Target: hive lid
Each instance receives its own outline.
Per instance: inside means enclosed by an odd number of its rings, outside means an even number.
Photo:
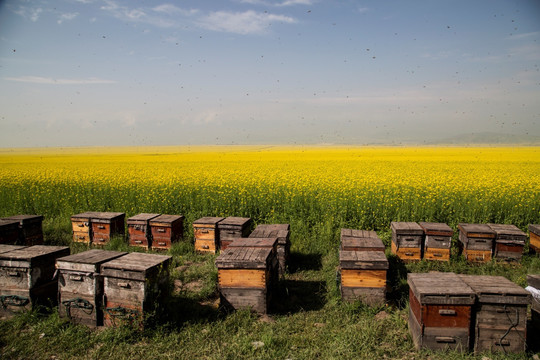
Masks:
[[[517,226],[510,224],[487,224],[490,228],[490,229],[496,233],[496,240],[516,240],[525,242],[527,237],[526,233],[520,230]]]
[[[160,216],[160,214],[148,213],[140,213],[140,214],[133,216],[127,219],[127,222],[146,222],[150,220],[159,216]]]
[[[161,267],[167,267],[172,258],[171,256],[133,252],[126,255],[122,256],[110,261],[106,262],[101,265],[101,273],[106,276],[142,280],[145,280],[147,274],[156,270]]]
[[[531,274],[527,275],[527,281],[528,285],[540,290],[540,274]]]
[[[119,212],[95,212],[91,217],[92,222],[98,222],[96,223],[103,222],[109,222],[118,218],[125,217],[125,213]]]
[[[534,234],[540,236],[540,225],[536,224],[529,224],[528,228],[529,232]]]
[[[391,222],[391,230],[397,234],[416,235],[422,235],[424,232],[422,228],[418,223],[414,222]]]
[[[361,248],[370,248],[385,251],[385,246],[380,238],[364,238],[345,236],[341,236],[341,247],[344,248],[356,247]]]
[[[379,238],[376,232],[371,230],[362,230],[350,229],[342,228],[341,231],[341,235],[340,233],[341,238],[346,237],[369,238]]]
[[[35,246],[25,247],[21,248],[10,251],[4,253],[0,253],[0,263],[8,263],[11,261],[16,261],[27,262],[31,264],[46,258],[51,258],[55,259],[64,256],[69,255],[70,251],[70,247],[60,246],[33,245]]]
[[[237,268],[254,269],[266,269],[273,250],[272,248],[264,247],[259,248],[251,247],[234,247],[232,248],[228,248],[220,253],[215,262],[218,268],[226,268],[233,269]]]
[[[0,245],[0,254],[2,253],[6,253],[11,251],[26,248],[26,246],[17,245],[1,244]]]
[[[257,226],[253,232],[248,236],[251,238],[266,238],[264,237],[273,238],[278,238],[278,242],[281,244],[286,244],[289,240],[289,236],[290,234],[288,228],[289,228],[288,224],[273,224],[271,225],[263,224]]]
[[[471,287],[476,294],[480,303],[492,303],[515,304],[529,304],[531,298],[530,293],[511,281],[502,276],[470,275],[458,275],[465,283]]]
[[[270,231],[268,232],[275,231],[290,231],[290,224],[260,224],[256,226],[255,230],[264,231]]]
[[[20,225],[23,225],[27,223],[36,222],[42,222],[43,220],[43,216],[41,215],[14,215],[5,218],[3,219],[9,220],[13,220],[18,221]]]
[[[208,225],[213,225],[215,226],[225,218],[222,217],[203,217],[201,218],[196,220],[191,224]]]
[[[185,219],[183,215],[175,215],[163,214],[150,220],[150,225],[169,224],[171,224],[177,221]]]
[[[225,229],[230,228],[236,228],[240,227],[243,228],[247,226],[251,223],[251,218],[237,217],[228,217],[226,218],[220,222],[218,226]]]
[[[422,227],[426,235],[445,236],[452,236],[453,232],[452,228],[445,223],[423,222],[419,222],[420,227]]]
[[[71,216],[71,220],[80,220],[82,221],[89,220],[95,215],[100,213],[96,212],[88,211],[90,212],[85,212],[78,214],[73,215]]]
[[[421,304],[439,304],[452,305],[450,304],[472,305],[475,300],[475,293],[459,276],[454,273],[444,272],[432,272],[430,273],[409,273],[407,276],[407,281],[412,291]]]
[[[19,223],[17,220],[10,220],[3,218],[1,219],[0,220],[0,227],[4,227],[9,229],[10,227],[18,229]]]
[[[94,249],[63,257],[57,259],[56,264],[56,268],[63,270],[70,270],[93,271],[99,272],[101,264],[127,254],[127,252],[111,251],[105,250]]]
[[[463,232],[467,237],[472,238],[489,238],[493,239],[496,237],[496,233],[486,224],[475,224],[459,223],[458,226],[459,230]]]
[[[248,238],[237,238],[233,239],[231,243],[229,244],[227,248],[232,247],[260,247],[275,248],[279,239],[275,237],[273,238],[254,238],[250,237]]]
[[[340,267],[343,269],[370,269],[377,270],[375,269],[386,270],[389,268],[389,263],[384,253],[379,251],[358,251],[340,250],[339,255]]]

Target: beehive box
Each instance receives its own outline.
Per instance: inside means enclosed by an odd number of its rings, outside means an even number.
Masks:
[[[10,220],[0,219],[0,244],[16,244],[18,240],[19,228],[19,222],[14,220]]]
[[[423,229],[415,222],[391,222],[392,238],[391,249],[392,253],[398,256],[401,260],[408,261],[419,261],[422,257],[422,249]]]
[[[56,267],[58,270],[58,291],[59,313],[60,317],[68,317],[72,322],[93,327],[103,325],[103,279],[100,273],[102,264],[106,262],[127,254],[126,252],[109,251],[93,249],[84,252],[60,258],[56,260]]]
[[[386,299],[387,277],[387,272],[389,268],[389,263],[384,253],[379,251],[355,251],[339,250],[339,257],[340,288],[343,301],[349,301],[359,300],[369,305],[380,305],[385,303]]]
[[[531,320],[532,330],[539,334],[540,330],[540,274],[533,275],[532,273],[527,276],[527,283],[528,285],[527,290],[530,290],[532,294],[531,305]],[[539,344],[535,342],[534,346],[538,348]],[[534,337],[530,337],[532,344]]]
[[[491,230],[496,233],[493,256],[497,258],[509,261],[519,261],[521,260],[524,248],[527,238],[526,234],[514,225],[508,224],[488,224]]]
[[[250,218],[238,217],[227,217],[218,223],[219,232],[220,236],[220,249],[225,250],[230,243],[236,238],[243,237],[248,237],[250,233],[252,221]]]
[[[451,250],[451,242],[453,234],[453,230],[445,223],[421,222],[419,224],[424,231],[425,236],[424,241],[424,249],[423,258],[427,260],[448,261],[450,260]]]
[[[125,220],[125,214],[120,212],[96,212],[91,217],[91,242],[96,245],[105,245],[110,241],[113,236],[124,236]]]
[[[29,310],[39,304],[51,306],[56,304],[58,283],[53,277],[55,270],[55,262],[57,258],[70,254],[70,247],[36,245],[28,247],[13,248],[0,254],[0,316],[4,317],[8,317],[18,312]]]
[[[218,270],[218,286],[221,302],[224,307],[230,307],[234,309],[238,309],[247,308],[259,314],[265,314],[269,311],[275,284],[272,282],[275,278],[273,267],[275,257],[271,248],[265,247],[256,248],[254,247],[234,247],[223,251],[216,259],[215,263]]]
[[[141,213],[127,219],[128,232],[129,236],[129,246],[141,247],[147,249],[151,247],[152,234],[150,228],[149,221],[159,216],[160,214],[145,213]]]
[[[475,301],[475,292],[454,273],[409,273],[407,279],[409,286],[409,329],[416,349],[425,348],[436,350],[446,348],[465,351],[469,350],[472,309]]]
[[[540,225],[533,224],[529,224],[528,228],[529,230],[529,235],[530,239],[529,246],[531,249],[537,253],[540,253]]]
[[[39,215],[14,215],[3,219],[8,220],[18,221],[18,240],[19,244],[28,246],[35,245],[39,245],[43,244],[43,235],[42,226],[43,216]]]
[[[382,241],[376,233],[375,231],[366,230],[346,229],[341,229],[340,240],[340,249],[348,251],[380,251],[384,253],[385,247]]]
[[[161,215],[149,221],[152,235],[151,249],[160,249],[167,250],[171,248],[172,244],[183,239],[183,229],[184,215]]]
[[[195,241],[194,246],[196,251],[205,252],[216,253],[219,248],[219,234],[218,223],[225,218],[219,217],[203,217],[193,222],[194,237]]]
[[[498,351],[516,353],[526,351],[527,307],[531,300],[530,294],[524,289],[502,276],[490,276],[458,275],[462,280],[473,289],[476,295],[476,301],[473,311],[472,327],[474,342],[472,347],[475,352],[482,352],[487,351],[494,352]]]
[[[290,252],[290,224],[258,224],[255,230],[248,236],[254,238],[265,238],[265,237],[278,239],[277,248],[277,257],[279,264],[279,276],[283,276],[287,270],[289,260]]]
[[[167,295],[167,286],[171,256],[142,253],[131,253],[101,264],[101,271],[104,281],[104,295],[103,299],[104,315],[104,326],[130,325],[141,328],[152,311],[159,312],[157,307]]]
[[[83,212],[85,213],[76,214],[71,216],[73,239],[74,242],[79,242],[83,243],[90,244],[92,240],[92,229],[91,222],[92,216],[97,212]]]
[[[459,244],[460,250],[467,260],[471,262],[489,262],[492,258],[493,245],[496,234],[487,224],[466,224],[462,223],[458,224],[459,232]]]

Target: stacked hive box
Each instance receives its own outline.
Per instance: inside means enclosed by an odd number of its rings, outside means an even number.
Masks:
[[[532,295],[531,308],[531,323],[533,331],[537,334],[540,333],[540,274],[535,275],[527,275],[528,290],[531,290]],[[539,344],[535,344],[536,347],[540,348]]]
[[[234,247],[222,251],[215,261],[218,271],[218,286],[220,293],[221,302],[224,306],[236,309],[248,308],[257,313],[262,314],[268,313],[275,284],[275,255],[272,247]]]
[[[392,238],[392,242],[391,247],[392,253],[398,256],[401,260],[408,261],[419,261],[422,257],[422,241],[424,233],[422,227],[415,222],[391,222]]]
[[[104,313],[104,326],[114,326],[127,324],[141,328],[152,311],[160,311],[156,307],[167,294],[167,286],[171,256],[140,253],[131,253],[101,264],[101,271],[104,281],[104,295],[103,299]]]
[[[132,246],[141,247],[147,249],[151,249],[151,244],[152,236],[149,223],[151,220],[159,216],[160,214],[142,213],[135,216],[131,217],[127,219],[128,232],[129,236],[129,245]]]
[[[225,250],[230,243],[235,239],[241,237],[247,237],[250,233],[250,228],[252,222],[250,218],[236,217],[227,217],[218,223],[219,234],[220,242],[220,249]]]
[[[56,305],[57,296],[58,282],[53,277],[55,270],[55,262],[57,258],[68,255],[70,251],[68,247],[35,245],[37,246],[16,248],[0,253],[0,316],[8,317],[17,312],[29,310],[37,304],[50,305]]]
[[[521,260],[527,237],[526,234],[514,225],[506,224],[488,224],[491,230],[496,233],[494,248],[494,257],[499,259],[519,261]]]
[[[416,348],[442,349],[447,348],[461,350],[468,350],[469,348],[472,307],[475,301],[475,292],[454,273],[409,273],[407,280],[410,287],[409,298],[410,305],[409,320],[409,328]]]
[[[10,220],[0,219],[0,244],[15,244],[18,240],[19,222],[14,220]]]
[[[120,212],[99,212],[93,214],[91,218],[91,228],[92,226],[91,235],[92,243],[98,245],[104,245],[110,242],[111,238],[116,235],[119,236],[124,236],[125,218],[125,214]]]
[[[339,250],[339,257],[340,289],[343,300],[349,301],[360,300],[369,305],[378,305],[383,304],[386,300],[387,273],[389,264],[384,252],[378,251],[357,251]]]
[[[18,231],[19,229],[18,242],[19,244],[28,246],[35,245],[39,245],[43,244],[43,235],[42,226],[43,216],[39,215],[16,215],[4,218],[4,220],[18,221]]]
[[[89,244],[91,243],[91,218],[93,214],[97,214],[94,212],[85,212],[80,214],[72,215],[71,217],[73,236],[73,242],[79,242]]]
[[[249,236],[251,238],[277,238],[277,257],[279,264],[279,276],[283,276],[285,273],[287,268],[290,251],[290,224],[259,224],[255,229]]]
[[[492,258],[492,254],[493,244],[496,234],[487,224],[462,224],[458,224],[459,231],[459,245],[462,253],[469,262],[489,262]]]
[[[458,275],[476,293],[476,301],[473,313],[472,326],[474,342],[472,347],[475,352],[481,352],[488,351],[492,352],[499,351],[516,353],[526,351],[527,306],[530,302],[530,294],[525,290],[502,276],[488,276]]]
[[[183,228],[184,216],[180,215],[161,215],[149,221],[152,236],[151,247],[153,249],[162,249],[166,250],[171,248],[172,244],[178,241],[181,241],[183,237]]]
[[[378,236],[375,231],[364,230],[346,229],[341,229],[340,240],[340,249],[348,251],[380,251],[384,253],[385,247],[382,241]]]
[[[196,251],[205,252],[216,253],[219,248],[219,233],[218,224],[225,218],[219,217],[203,217],[193,222],[193,226],[195,242],[194,246]]]
[[[530,239],[529,246],[534,252],[539,253],[540,253],[540,225],[533,224],[529,224],[528,228],[529,230]]]
[[[447,224],[443,223],[422,222],[418,223],[425,233],[423,258],[427,260],[449,261],[450,259],[451,243],[453,231]]]
[[[269,277],[269,288],[275,290],[277,286],[279,277],[279,266],[280,266],[278,257],[279,243],[279,239],[275,237],[273,238],[250,238],[236,238],[229,244],[228,249],[241,248],[264,248],[271,249],[272,252],[271,257],[271,273]]]
[[[95,327],[103,324],[103,308],[102,304],[103,292],[103,279],[100,275],[101,265],[106,262],[127,254],[126,252],[108,251],[95,249],[60,258],[56,260],[56,266],[58,270],[58,290],[59,312],[60,316],[69,318],[75,323],[83,324],[89,326]]]

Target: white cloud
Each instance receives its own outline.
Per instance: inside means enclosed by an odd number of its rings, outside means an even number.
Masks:
[[[29,18],[32,22],[36,22],[39,19],[40,15],[43,11],[43,9],[41,8],[33,8],[22,6],[20,6],[17,10],[13,11],[17,14],[25,18]]]
[[[62,13],[57,21],[58,24],[62,24],[65,21],[70,21],[76,18],[79,14],[77,13],[64,13],[63,15]]]
[[[32,76],[23,76],[19,77],[5,77],[4,79],[6,80],[18,82],[38,84],[63,85],[82,85],[91,84],[89,85],[98,84],[111,84],[116,83],[116,81],[104,79],[97,78],[75,79],[58,79],[46,77]]]
[[[251,10],[243,12],[233,12],[223,11],[213,12],[199,19],[199,25],[204,28],[209,30],[220,31],[242,34],[260,34],[266,32],[268,27],[274,22],[292,23],[296,23],[296,19],[287,16],[264,13],[260,13]]]
[[[171,4],[165,3],[167,4],[162,4],[157,6],[151,9],[155,12],[170,14],[180,14],[185,15],[187,16],[196,14],[200,10],[194,9],[188,9],[190,10],[183,9],[172,4]]]
[[[306,5],[311,5],[315,2],[312,0],[287,0],[279,2],[274,2],[263,0],[240,0],[241,3],[245,3],[255,5],[274,6],[278,7],[285,6]]]
[[[540,32],[528,32],[530,33],[515,34],[508,36],[504,39],[516,40],[538,36],[540,35]]]

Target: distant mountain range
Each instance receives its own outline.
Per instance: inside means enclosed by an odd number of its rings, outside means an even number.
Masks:
[[[530,135],[507,134],[492,132],[480,132],[476,133],[467,133],[449,137],[434,141],[425,142],[428,144],[457,144],[462,145],[471,144],[504,144],[527,145],[540,145],[540,136]]]

